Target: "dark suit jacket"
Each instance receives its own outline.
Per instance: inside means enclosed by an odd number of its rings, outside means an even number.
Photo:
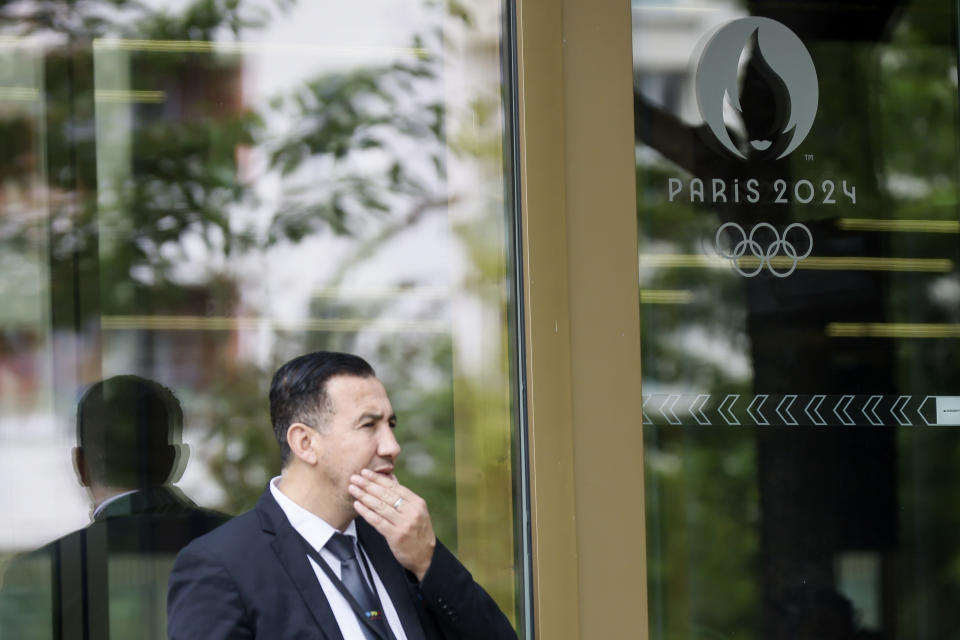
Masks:
[[[267,488],[254,509],[193,542],[180,552],[171,575],[168,597],[168,629],[170,640],[306,639],[343,640],[340,630],[299,537]],[[517,636],[503,613],[454,556],[438,542],[429,570],[420,583],[394,559],[385,538],[359,517],[356,522],[359,540],[388,591],[409,640],[515,640]]]
[[[86,528],[71,533],[12,561],[4,574],[0,598],[0,640],[67,640],[87,638],[96,639],[135,637],[144,640],[159,639],[166,636],[163,612],[168,571],[177,552],[191,540],[228,521],[227,515],[199,507],[173,485],[141,489],[110,502]]]

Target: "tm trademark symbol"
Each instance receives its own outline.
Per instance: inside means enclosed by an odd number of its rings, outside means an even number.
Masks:
[[[806,161],[813,161],[815,157],[814,154],[805,154],[805,156],[804,156]]]

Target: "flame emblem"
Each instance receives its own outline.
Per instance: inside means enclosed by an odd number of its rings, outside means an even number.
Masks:
[[[818,103],[818,81],[812,58],[801,40],[788,28],[781,23],[765,17],[746,17],[723,25],[710,37],[700,58],[696,73],[696,94],[700,113],[717,141],[729,152],[742,159],[748,158],[731,138],[724,119],[724,103],[728,103],[743,116],[739,78],[739,62],[742,54],[752,45],[754,57],[760,65],[766,80],[774,91],[779,90],[783,97],[776,105],[778,127],[772,139],[750,139],[751,146],[758,151],[780,152],[776,159],[782,158],[796,149],[809,133],[816,115]]]

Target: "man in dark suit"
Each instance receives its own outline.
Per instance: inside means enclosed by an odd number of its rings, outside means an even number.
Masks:
[[[177,552],[194,538],[226,522],[227,515],[199,507],[173,485],[185,469],[188,447],[181,442],[182,408],[170,390],[159,383],[133,375],[121,375],[91,385],[82,396],[77,409],[77,447],[72,451],[79,482],[88,490],[92,505],[92,524],[13,560],[4,575],[0,598],[0,637],[21,640],[103,638],[126,638],[159,639],[165,636],[165,593],[168,573]]]
[[[187,640],[320,638],[330,640],[516,639],[516,634],[495,603],[448,550],[436,539],[425,501],[398,482],[392,471],[400,449],[393,432],[397,421],[384,388],[367,362],[350,354],[316,352],[295,358],[276,371],[270,389],[270,411],[283,462],[282,475],[272,480],[254,509],[185,547],[178,556],[171,576],[168,598],[168,627],[171,640]]]

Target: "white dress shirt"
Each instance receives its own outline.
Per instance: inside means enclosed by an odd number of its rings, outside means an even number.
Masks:
[[[281,492],[277,486],[280,476],[271,479],[270,489],[273,496],[295,530],[306,539],[327,563],[337,577],[341,577],[341,563],[325,546],[329,539],[337,530],[325,521],[302,507]],[[350,605],[321,568],[304,551],[304,560],[309,561],[314,571],[332,610],[344,640],[364,640],[361,623]],[[398,615],[390,598],[375,569],[364,551],[360,547],[369,567],[387,620],[397,640],[407,640]],[[352,520],[343,533],[356,540],[356,524]]]

